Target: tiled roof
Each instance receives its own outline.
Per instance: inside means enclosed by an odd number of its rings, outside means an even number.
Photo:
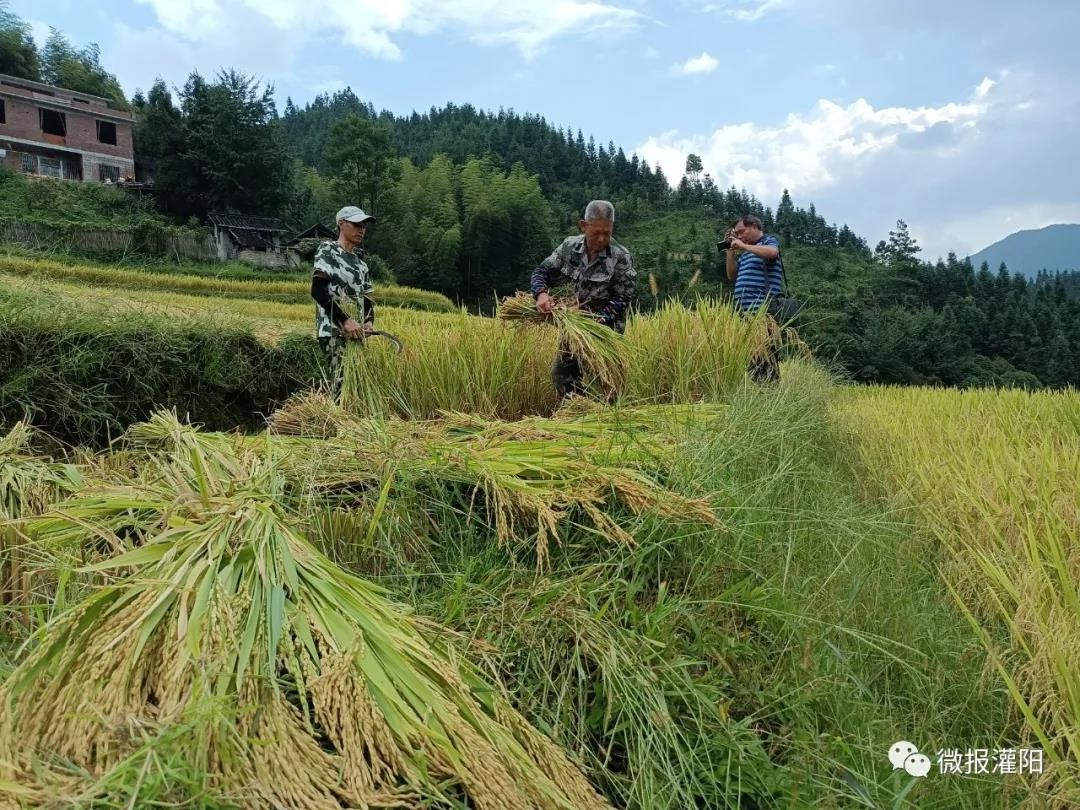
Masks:
[[[209,213],[209,219],[214,226],[236,230],[243,230],[284,232],[286,229],[279,220],[269,217],[263,217],[237,214],[215,213]]]

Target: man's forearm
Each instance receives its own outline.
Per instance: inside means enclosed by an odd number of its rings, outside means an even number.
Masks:
[[[331,295],[328,279],[324,276],[315,275],[312,281],[311,296],[323,310],[332,323],[339,327],[348,319],[348,315],[338,305]]]
[[[745,250],[768,261],[773,261],[779,256],[779,251],[774,247],[770,245],[745,245]]]
[[[728,281],[735,281],[737,264],[734,250],[729,249],[725,251],[726,255],[726,273]]]
[[[535,268],[530,279],[530,289],[534,298],[538,297],[542,292],[547,292],[552,281],[552,273],[546,268],[541,265]]]

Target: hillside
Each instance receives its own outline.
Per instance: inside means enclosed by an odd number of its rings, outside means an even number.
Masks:
[[[971,264],[977,268],[985,261],[993,272],[1003,261],[1011,273],[1019,273],[1028,278],[1035,278],[1041,269],[1051,272],[1080,270],[1080,224],[1053,224],[1040,229],[1018,231],[993,244],[970,257]]]

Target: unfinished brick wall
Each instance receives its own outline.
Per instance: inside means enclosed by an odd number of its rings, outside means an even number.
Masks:
[[[32,145],[9,142],[7,156],[2,160],[5,165],[18,170],[22,168],[22,154],[54,149],[81,153],[64,156],[65,161],[80,167],[82,179],[89,182],[97,182],[103,179],[101,165],[108,166],[104,175],[116,179],[134,174],[131,114],[113,108],[104,101],[56,88],[0,76],[0,97],[4,104],[4,122],[0,124],[0,147],[4,146],[4,137],[30,141]],[[51,110],[63,115],[66,132],[63,136],[42,132],[41,109]],[[100,138],[99,121],[115,126],[115,144],[104,143]],[[54,156],[56,152],[40,152]]]

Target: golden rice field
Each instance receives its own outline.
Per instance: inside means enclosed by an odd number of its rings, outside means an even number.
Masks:
[[[1065,807],[1080,801],[1080,395],[1076,393],[1031,393],[1020,391],[943,391],[913,388],[872,388],[847,391],[840,408],[858,437],[864,464],[875,485],[889,491],[943,546],[942,577],[989,650],[988,663],[1005,682],[1024,720],[1030,742],[1044,749],[1052,763],[1045,779],[1056,786]],[[1005,626],[1011,641],[1007,646],[996,642],[986,628]]]
[[[428,419],[442,411],[464,411],[492,418],[516,419],[528,414],[550,413],[556,401],[548,370],[558,341],[555,329],[476,317],[465,312],[439,313],[379,306],[376,326],[401,338],[406,349],[399,357],[385,341],[373,340],[354,348],[357,385],[377,392],[378,403],[366,398],[373,412]],[[628,401],[696,401],[715,397],[740,383],[748,352],[764,338],[762,321],[740,319],[728,308],[704,301],[697,312],[672,304],[651,317],[631,320],[626,334],[627,378],[621,392]],[[0,273],[0,286],[85,308],[245,327],[267,343],[313,331],[315,304],[296,304],[176,293],[151,286],[142,290],[24,278]],[[151,284],[162,276],[144,275]]]
[[[298,303],[306,303],[309,297],[310,279],[298,278],[255,280],[220,278],[204,275],[165,272],[149,273],[135,269],[76,264],[0,254],[0,273],[40,280],[44,279],[140,292],[150,288],[158,292],[166,291],[186,294]],[[408,287],[383,285],[377,292],[377,301],[389,306],[406,306],[440,312],[449,312],[456,308],[450,300],[438,293]]]
[[[553,326],[393,307],[395,293],[382,297],[377,326],[403,339],[402,353],[377,338],[349,346],[345,399],[301,395],[279,410],[259,438],[197,433],[164,413],[135,429],[122,448],[67,464],[34,456],[26,429],[0,430],[0,523],[5,583],[23,599],[6,621],[37,629],[37,646],[5,664],[7,706],[0,724],[0,807],[30,806],[75,794],[119,796],[104,774],[139,793],[148,773],[172,773],[143,747],[159,711],[172,706],[197,733],[201,788],[238,796],[235,806],[576,807],[809,806],[1080,807],[1080,394],[845,386],[799,358],[786,361],[781,386],[763,391],[745,381],[745,362],[766,338],[763,322],[743,319],[719,302],[667,306],[631,320],[618,348],[627,363],[614,405],[580,401],[558,411],[548,371],[559,337]],[[767,556],[735,583],[726,578],[739,531],[760,551],[773,521],[786,538],[815,537],[822,551],[786,548],[776,578],[786,584],[799,560],[809,569],[852,518],[792,511],[804,488],[829,505],[849,464],[856,471],[858,508],[874,513],[863,530],[889,524],[904,541],[891,562],[916,557],[934,576],[933,592],[911,600],[941,600],[962,636],[955,677],[976,649],[978,675],[961,684],[974,702],[998,691],[1009,704],[1008,728],[978,729],[1045,752],[1045,772],[1019,781],[876,778],[876,751],[920,717],[922,695],[947,714],[963,710],[916,678],[911,693],[879,702],[900,717],[866,743],[861,770],[830,747],[843,737],[820,706],[840,714],[845,703],[811,703],[805,728],[769,704],[733,719],[731,695],[698,691],[687,673],[724,672],[725,685],[760,672],[698,647],[665,671],[680,640],[730,620],[724,644],[756,638],[757,624],[783,620],[838,585],[862,550],[854,546],[811,589],[760,614],[723,613],[760,597]],[[0,259],[0,285],[92,311],[135,313],[241,326],[268,344],[311,333],[314,308],[296,282],[242,282],[6,258]],[[852,702],[917,670],[936,631],[925,627],[897,643],[849,628],[848,636],[870,639],[865,650],[844,652],[817,622],[792,645],[811,681],[789,691],[849,690],[845,667],[881,654],[877,676],[850,676]],[[610,640],[679,590],[673,563],[684,550],[721,597],[700,615],[704,596],[687,588],[683,625],[650,625],[633,654]],[[471,540],[532,555],[510,591],[493,584],[516,564],[501,557],[488,568],[420,569],[422,557]],[[505,623],[541,626],[501,658],[470,616],[479,604],[492,617],[527,592],[521,612]],[[329,562],[329,552],[370,574],[397,570],[422,615],[414,618],[375,584]],[[181,711],[192,688],[208,699],[267,708],[217,724]],[[835,445],[787,429],[819,401],[829,413],[816,431],[839,428]],[[755,783],[759,738],[798,784]],[[573,649],[578,685],[604,674],[596,692],[574,693],[550,667]],[[774,504],[744,506],[795,469],[816,477],[787,484]],[[629,606],[596,594],[615,580],[636,589]],[[745,718],[725,764],[710,746]],[[794,446],[822,456],[805,469],[785,454]],[[771,650],[759,667],[766,687],[782,654]],[[852,593],[880,574],[880,558],[852,582]],[[619,679],[656,653],[654,669]],[[61,757],[44,768],[33,757],[45,750]],[[497,683],[522,690],[514,707]],[[598,739],[581,730],[591,723],[606,730]],[[898,617],[918,607],[895,601]],[[843,609],[833,595],[820,610]],[[136,681],[154,692],[123,691]],[[69,569],[48,573],[62,556]]]

